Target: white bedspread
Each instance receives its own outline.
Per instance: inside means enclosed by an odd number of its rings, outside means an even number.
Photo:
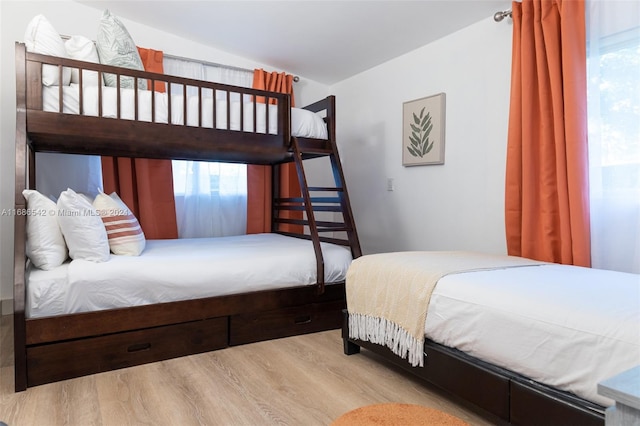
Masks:
[[[52,271],[31,270],[29,274],[27,288],[27,316],[31,318],[174,301],[312,284],[316,282],[316,263],[314,250],[310,241],[274,234],[257,234],[232,237],[161,240],[148,240],[142,256],[111,256],[109,262],[97,263],[81,260],[73,260]],[[343,281],[352,258],[349,248],[322,242],[326,283]]]
[[[426,321],[426,336],[435,342],[459,349],[473,356],[605,406],[613,404],[611,400],[597,394],[597,383],[640,363],[640,275],[560,265],[545,266],[465,273],[446,276],[439,281],[432,295]]]
[[[239,100],[230,100],[229,129],[253,132],[254,106],[256,110],[256,133],[265,133],[267,120],[265,103],[244,102],[242,108]],[[293,136],[323,139],[328,137],[326,124],[319,114],[299,108],[291,108],[291,131]],[[108,118],[117,118],[117,88],[102,86],[102,116]],[[79,114],[79,84],[73,84],[63,87],[63,113]],[[83,92],[83,115],[98,116],[98,86],[85,86]],[[147,90],[138,90],[138,121],[152,122],[152,92]],[[120,118],[130,120],[135,119],[135,91],[131,89],[121,89],[121,104]],[[168,94],[155,92],[155,123],[169,123]],[[59,111],[59,86],[43,87],[43,111]],[[204,91],[202,98],[202,128],[213,128],[213,93]],[[185,125],[183,95],[171,95],[171,124]],[[199,100],[197,96],[189,96],[187,100],[187,116],[186,125],[191,126],[199,126],[198,108]],[[227,129],[227,99],[216,99],[216,129]],[[269,105],[268,130],[269,134],[277,134],[278,105]]]

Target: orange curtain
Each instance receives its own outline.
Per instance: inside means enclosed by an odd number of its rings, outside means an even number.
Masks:
[[[272,198],[271,175],[271,166],[253,165],[247,165],[247,234],[251,234],[267,232],[271,232],[271,220],[272,216],[271,209]]]
[[[145,71],[159,73],[163,73],[163,52],[151,49],[137,47],[138,51],[140,55]],[[167,90],[164,82],[156,81],[154,87],[154,91],[163,93]],[[151,82],[152,81],[148,80],[148,87],[151,88]]]
[[[590,266],[590,247],[587,132],[585,7],[584,0],[524,0],[512,3],[513,29],[513,44],[511,98],[508,138],[505,204],[505,220],[508,254],[559,263]]]
[[[102,166],[104,190],[107,193],[116,192],[138,218],[140,225],[148,239],[172,239],[178,237],[171,161],[134,158],[114,157],[102,157]],[[163,73],[163,52],[150,49],[138,48],[146,71]],[[165,92],[164,83],[156,82],[156,91]]]
[[[272,193],[271,166],[249,165],[247,169],[247,233],[271,232],[271,199]],[[256,69],[254,73],[253,88],[270,91],[289,94],[292,108],[295,104],[293,86],[293,76],[285,73],[267,72],[261,69]],[[280,166],[280,197],[300,197],[301,193],[295,164],[288,163]],[[302,232],[302,226],[294,225],[284,225],[280,228],[284,231],[297,232]],[[282,212],[280,217],[302,219],[302,212]],[[263,102],[266,100],[258,98],[256,102]]]

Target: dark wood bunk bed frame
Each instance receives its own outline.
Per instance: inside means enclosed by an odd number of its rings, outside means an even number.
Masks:
[[[316,254],[317,284],[312,285],[134,307],[29,319],[25,315],[26,294],[25,271],[28,263],[25,252],[26,216],[15,216],[14,307],[15,389],[20,392],[30,386],[252,342],[339,328],[345,303],[344,281],[325,286],[320,241],[349,246],[355,259],[361,253],[335,141],[335,99],[331,96],[304,108],[316,112],[325,111],[329,139],[325,140],[291,137],[289,95],[237,87],[29,53],[23,43],[16,43],[16,87],[17,93],[15,211],[24,211],[26,205],[22,190],[35,187],[35,152],[45,152],[151,158],[203,160],[273,165],[272,181],[279,182],[278,164],[295,162],[302,193],[300,198],[279,198],[278,184],[273,186],[272,232],[312,240]],[[264,97],[266,104],[274,100],[278,106],[278,134],[227,130],[137,121],[127,120],[62,113],[63,89],[59,88],[60,112],[43,112],[42,89],[42,64],[57,66],[61,82],[64,67],[115,74],[134,78],[150,80],[153,88],[156,82],[183,84],[186,106],[186,86],[198,87],[200,97],[203,89],[226,92],[228,104],[230,93]],[[329,156],[337,187],[308,187],[304,171],[303,159]],[[343,221],[317,221],[314,211],[342,212]],[[308,231],[299,233],[278,231],[281,224],[299,225]],[[304,211],[306,219],[281,218],[280,211]],[[310,197],[312,191],[335,193],[333,197]],[[338,232],[338,236],[325,236],[334,232]],[[102,102],[99,96],[99,116]],[[227,129],[231,121],[227,114]],[[82,106],[82,89],[79,95]]]

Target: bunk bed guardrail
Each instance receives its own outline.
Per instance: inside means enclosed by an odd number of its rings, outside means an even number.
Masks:
[[[24,56],[24,62],[18,60],[16,65],[28,68],[16,76],[26,75],[29,81],[24,81],[25,95],[24,103],[31,142],[38,151],[58,151],[62,149],[72,153],[138,157],[142,153],[160,158],[172,158],[266,164],[292,160],[290,151],[283,159],[283,152],[287,152],[291,138],[290,95],[197,80],[26,52],[24,44],[16,43],[16,55]],[[164,87],[165,91],[122,88],[120,84],[110,88],[102,84],[88,84],[88,75],[96,73],[100,82],[104,74],[115,74],[118,82],[133,78],[135,88],[142,81],[146,81],[149,88]],[[42,86],[42,75],[44,66],[55,67],[61,82],[66,69],[78,70],[79,82],[71,85]],[[176,149],[158,147],[154,155],[147,140],[167,139],[172,137],[183,139],[183,143]],[[104,118],[125,119],[128,125],[125,129],[120,124],[109,132],[101,132],[95,122]],[[136,132],[141,137],[138,146],[125,147],[113,144],[113,140],[130,138]],[[85,125],[98,128],[92,136],[92,144],[86,144]],[[67,142],[53,138],[62,126],[65,130]],[[190,128],[189,141],[183,133],[185,126]],[[216,128],[215,140],[211,140],[211,128]],[[85,144],[75,140],[84,138]],[[151,129],[149,123],[158,124]]]

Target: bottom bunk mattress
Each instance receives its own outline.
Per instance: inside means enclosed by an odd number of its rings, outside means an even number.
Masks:
[[[640,363],[640,275],[571,266],[544,263],[530,266],[506,267],[448,273],[438,279],[429,300],[424,329],[426,338],[443,345],[460,350],[478,359],[506,369],[532,380],[573,394],[600,405],[607,406],[614,402],[597,394],[598,383]],[[350,300],[355,279],[350,272],[347,281],[347,305],[351,316],[354,301]],[[407,306],[403,310],[411,310],[411,301],[416,297],[400,298]],[[375,264],[384,264],[384,255],[376,255]],[[398,292],[397,283],[389,286],[389,294]],[[379,292],[371,298],[387,299],[387,295]],[[392,350],[395,343],[391,338],[386,343]],[[429,270],[429,257],[425,257],[425,267]],[[366,287],[371,276],[360,283]],[[361,335],[360,339],[376,342]]]
[[[277,234],[255,234],[231,237],[160,240],[147,240],[144,252],[139,256],[111,256],[108,262],[98,263],[81,260],[70,261],[50,271],[29,268],[27,278],[27,302],[25,312],[28,318],[33,318],[201,298],[316,284],[316,257],[311,241]],[[352,259],[349,249],[338,245],[322,243],[326,283],[343,282]]]

